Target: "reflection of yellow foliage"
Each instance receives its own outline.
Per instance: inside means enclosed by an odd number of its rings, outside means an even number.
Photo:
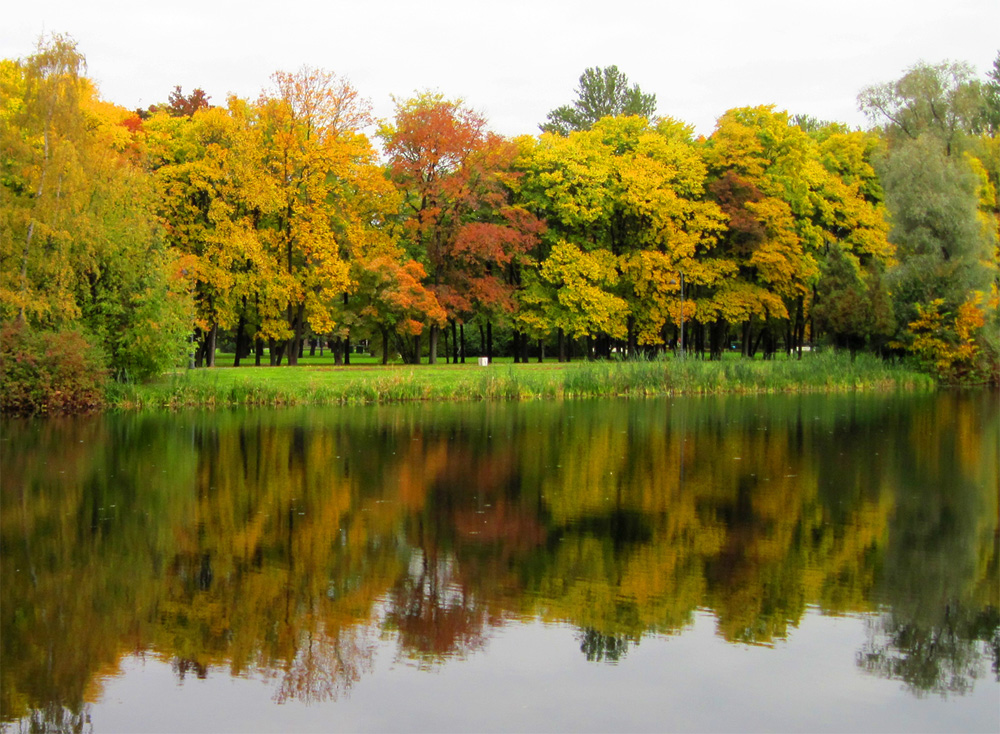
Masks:
[[[403,654],[429,665],[480,647],[493,627],[512,617],[556,619],[619,641],[682,631],[699,608],[716,614],[719,634],[732,641],[771,645],[801,621],[809,604],[830,615],[871,611],[877,573],[885,577],[886,552],[913,474],[955,477],[940,497],[953,513],[973,509],[953,544],[969,563],[956,589],[985,605],[996,599],[996,467],[996,411],[973,410],[961,396],[945,395],[912,415],[912,435],[895,437],[894,454],[875,455],[866,430],[887,418],[880,402],[797,399],[781,410],[734,398],[688,406],[661,401],[422,407],[358,411],[302,411],[186,417],[183,430],[164,431],[159,419],[75,423],[62,432],[52,423],[4,448],[5,480],[26,491],[0,494],[4,596],[3,712],[18,715],[51,699],[84,701],[99,695],[96,672],[113,670],[125,654],[154,654],[172,662],[179,674],[221,665],[238,674],[261,673],[275,679],[277,699],[321,700],[339,695],[368,670],[377,635],[388,630]],[[63,663],[49,678],[41,674],[51,649]],[[59,469],[30,457],[51,455],[61,445]],[[840,423],[844,411],[860,413],[858,422]]]

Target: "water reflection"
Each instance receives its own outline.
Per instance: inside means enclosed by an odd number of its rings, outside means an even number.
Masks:
[[[376,650],[391,641],[400,659],[426,669],[481,649],[496,629],[528,619],[571,624],[582,655],[596,663],[619,663],[645,636],[682,634],[701,609],[713,613],[720,638],[765,647],[785,638],[811,607],[829,615],[868,614],[869,640],[855,653],[859,670],[900,681],[916,693],[964,693],[981,678],[999,678],[997,401],[980,395],[947,394],[927,397],[821,396],[676,401],[535,403],[111,417],[3,425],[0,520],[2,721],[29,716],[58,730],[78,730],[85,725],[85,703],[100,695],[100,681],[132,654],[169,659],[178,680],[224,666],[233,674],[270,677],[276,702],[335,700],[371,671]]]

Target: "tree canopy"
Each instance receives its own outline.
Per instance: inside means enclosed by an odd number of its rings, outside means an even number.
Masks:
[[[628,116],[635,115],[652,119],[656,112],[656,98],[654,94],[643,93],[638,84],[629,85],[628,77],[615,66],[589,67],[580,76],[575,99],[572,103],[555,108],[547,114],[547,121],[539,126],[542,131],[565,135],[573,131],[585,130],[604,117]]]

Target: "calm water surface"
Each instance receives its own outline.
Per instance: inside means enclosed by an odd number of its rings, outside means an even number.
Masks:
[[[3,423],[0,445],[0,721],[8,731],[755,731],[1000,731],[998,517],[1000,410],[996,392],[922,396],[857,395],[348,408],[129,416]]]

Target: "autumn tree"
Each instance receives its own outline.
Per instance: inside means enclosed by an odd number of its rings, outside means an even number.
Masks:
[[[558,107],[547,113],[547,122],[539,126],[542,131],[565,136],[574,131],[586,130],[603,117],[630,116],[640,116],[650,120],[654,117],[656,110],[656,95],[642,92],[637,84],[629,85],[628,77],[615,66],[605,67],[588,67],[580,77],[575,99],[571,104]]]
[[[416,353],[412,339],[422,333],[424,324],[431,323],[439,327],[446,322],[446,313],[433,294],[424,284],[426,274],[422,265],[400,253],[388,252],[364,259],[357,259],[352,264],[353,277],[357,285],[357,294],[354,299],[360,317],[372,323],[376,332],[382,336],[382,364],[387,363],[394,344],[389,337],[396,337],[395,345],[407,363],[417,363],[420,355]]]
[[[288,363],[295,365],[308,328],[323,335],[334,327],[336,310],[351,287],[348,257],[352,246],[360,246],[378,222],[368,209],[364,192],[381,186],[373,149],[361,130],[370,120],[369,105],[347,81],[327,71],[305,68],[295,73],[278,72],[273,76],[274,87],[262,95],[255,108],[264,152],[261,169],[271,207],[259,222],[259,235],[276,273],[260,300],[262,335],[270,340],[272,356],[287,356]]]
[[[514,177],[511,167],[518,150],[514,144],[488,130],[485,118],[459,101],[450,101],[437,94],[425,93],[405,101],[397,101],[394,119],[379,130],[389,162],[389,174],[404,197],[403,212],[404,243],[409,253],[425,267],[431,292],[445,309],[453,328],[478,313],[486,319],[488,330],[494,320],[505,318],[513,309],[512,292],[516,285],[515,260],[533,246],[538,223],[522,208],[512,204],[510,190]],[[436,362],[439,326],[431,321],[429,362]]]
[[[827,175],[821,178],[815,192],[817,204],[812,219],[821,229],[823,240],[818,252],[819,272],[812,293],[811,314],[816,331],[830,334],[839,345],[850,348],[852,354],[862,348],[881,349],[895,328],[886,272],[896,251],[888,239],[889,226],[883,191],[873,165],[881,145],[876,136],[830,123],[813,130],[809,134],[817,143],[817,153]],[[797,345],[802,342],[801,333],[791,341]],[[795,327],[804,327],[795,312]]]
[[[131,113],[101,100],[84,72],[84,60],[71,37],[56,35],[40,40],[36,53],[21,62],[4,61],[0,66],[2,93],[3,182],[0,186],[0,313],[5,321],[15,318],[33,328],[56,329],[80,324],[100,342],[116,375],[143,380],[179,360],[186,296],[177,285],[174,254],[167,248],[153,216],[155,193],[149,177],[136,161],[134,130],[126,124]]]
[[[587,317],[592,329],[586,336],[601,338],[600,354],[609,355],[611,346],[608,338],[625,340],[629,353],[634,354],[638,344],[664,344],[667,323],[680,323],[680,272],[685,272],[706,283],[715,277],[709,270],[700,270],[695,259],[712,246],[722,226],[722,214],[714,203],[704,201],[705,166],[688,127],[669,119],[654,126],[639,116],[602,119],[590,129],[563,137],[546,133],[522,159],[526,175],[522,193],[527,204],[548,222],[551,252],[561,240],[575,244],[577,252],[590,254],[611,265],[615,276],[599,279],[609,290],[607,295],[625,303],[625,311],[600,309],[612,321],[601,321],[597,312]],[[543,256],[538,264],[542,271],[562,270],[565,264],[548,263]],[[524,314],[537,332],[546,319]],[[598,306],[593,297],[578,302]],[[560,249],[562,260],[570,250]],[[537,293],[525,295],[537,302]],[[564,328],[552,322],[550,329]],[[585,335],[574,327],[575,336]]]
[[[818,229],[811,225],[812,203],[810,193],[823,171],[812,151],[812,142],[801,129],[790,124],[787,113],[777,113],[769,106],[731,110],[721,117],[714,133],[707,143],[706,156],[712,179],[709,190],[729,219],[728,229],[717,252],[718,266],[730,273],[698,308],[713,325],[711,352],[718,357],[729,325],[742,327],[742,352],[747,357],[755,352],[753,337],[758,324],[789,318],[788,303],[805,297],[817,269],[815,253],[821,239]]]
[[[153,104],[144,109],[140,108],[136,110],[136,115],[139,119],[144,120],[159,112],[164,112],[173,117],[192,117],[195,112],[210,107],[210,97],[200,88],[196,88],[189,94],[185,95],[181,86],[177,85],[171,92],[166,103]]]
[[[225,109],[213,109],[182,118],[160,111],[143,123],[143,130],[149,141],[150,162],[155,168],[159,192],[159,213],[170,243],[184,257],[179,273],[190,288],[196,305],[195,324],[198,343],[196,366],[206,362],[210,368],[215,364],[216,340],[220,325],[228,326],[235,251],[227,230],[222,200],[233,192],[225,191],[232,176],[230,162],[236,129],[235,122]]]

